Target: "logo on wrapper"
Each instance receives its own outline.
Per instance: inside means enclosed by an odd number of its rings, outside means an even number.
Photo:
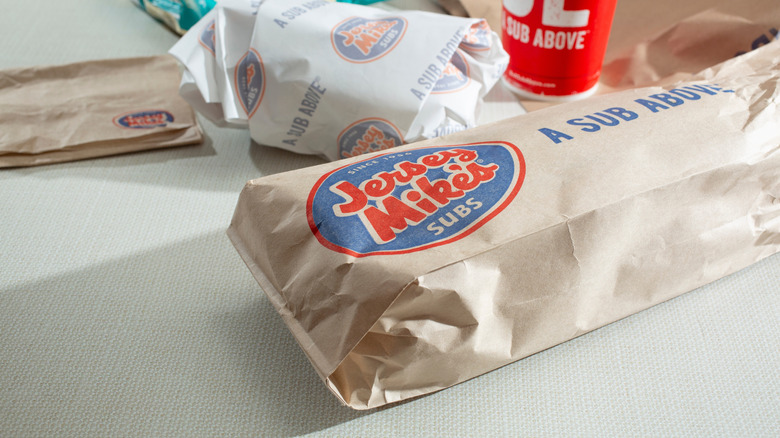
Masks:
[[[123,114],[118,116],[113,119],[114,124],[123,128],[138,129],[146,129],[162,127],[166,126],[174,121],[174,117],[170,112],[162,110],[147,110],[145,111],[141,111]]]
[[[477,51],[488,50],[491,45],[491,40],[490,36],[492,31],[485,20],[481,20],[470,27],[466,33],[461,44],[463,46],[468,50]]]
[[[249,118],[253,116],[263,98],[265,87],[264,67],[259,54],[254,49],[250,49],[238,62],[235,69],[234,74],[235,91],[244,110]]]
[[[352,63],[365,63],[377,60],[394,49],[404,36],[407,26],[407,21],[401,17],[393,17],[373,20],[360,17],[350,17],[335,26],[331,33],[331,41],[335,50],[340,57]]]
[[[469,66],[463,54],[460,50],[456,50],[446,67],[443,70],[441,75],[433,87],[432,93],[446,93],[458,91],[466,87],[470,83]]]
[[[341,158],[347,158],[352,157],[366,153],[379,151],[392,148],[403,144],[402,136],[400,132],[393,124],[386,120],[375,118],[360,120],[350,125],[340,133],[337,139],[339,150],[339,154]]]
[[[199,37],[199,43],[206,49],[215,57],[215,21],[211,20],[203,30]]]
[[[345,165],[322,176],[312,189],[307,201],[307,215],[310,228],[321,244],[332,250],[358,257],[376,255],[405,254],[452,243],[469,235],[491,220],[512,202],[522,185],[525,175],[525,163],[521,152],[515,145],[505,142],[490,142],[438,147],[427,147],[388,153]]]

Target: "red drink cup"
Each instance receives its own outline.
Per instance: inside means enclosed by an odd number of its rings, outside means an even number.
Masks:
[[[503,0],[502,21],[502,39],[504,47],[510,56],[509,65],[503,77],[504,83],[513,91],[522,96],[544,100],[576,100],[593,94],[596,90],[617,0]]]

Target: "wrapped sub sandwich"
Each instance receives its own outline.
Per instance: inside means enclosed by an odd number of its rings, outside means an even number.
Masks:
[[[773,43],[672,86],[636,89],[551,108],[451,135],[364,156],[249,181],[242,191],[228,235],[328,387],[349,407],[366,409],[443,389],[573,338],[718,279],[780,250],[780,43]]]

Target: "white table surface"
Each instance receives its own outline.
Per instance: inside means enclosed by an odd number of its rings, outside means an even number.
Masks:
[[[251,143],[247,131],[219,128],[204,121],[205,144],[33,168],[0,170],[0,436],[341,436],[778,436],[780,429],[780,256],[776,255],[707,286],[596,331],[450,389],[384,409],[357,412],[341,406],[321,382],[224,234],[245,180],[321,162]],[[178,38],[126,0],[7,0],[0,2],[0,68],[166,53]],[[487,117],[509,116],[520,110],[511,95],[499,89],[488,105]]]

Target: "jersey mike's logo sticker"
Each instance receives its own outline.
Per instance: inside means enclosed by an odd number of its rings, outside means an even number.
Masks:
[[[379,151],[392,148],[403,144],[402,136],[399,130],[393,124],[386,120],[377,118],[370,118],[357,121],[346,128],[340,133],[337,139],[339,154],[341,158],[347,158],[371,152]]]
[[[203,30],[199,37],[199,43],[205,48],[215,57],[215,21],[211,20]]]
[[[236,93],[243,108],[249,118],[251,118],[261,103],[265,89],[264,67],[259,54],[254,49],[250,49],[239,61],[236,66],[234,73],[234,80]]]
[[[146,129],[162,127],[166,126],[174,121],[174,117],[170,112],[162,110],[146,110],[129,113],[126,113],[118,116],[113,119],[114,124],[123,128],[140,129]]]
[[[379,59],[394,49],[404,36],[407,26],[407,21],[401,17],[392,17],[380,19],[370,19],[359,17],[350,17],[335,26],[331,33],[331,41],[335,50],[340,57],[350,62],[357,63],[366,63]]]
[[[462,46],[469,50],[476,51],[488,50],[491,46],[491,29],[485,20],[481,20],[473,25],[467,30],[461,43]]]
[[[307,215],[310,228],[321,244],[332,250],[358,257],[409,253],[451,243],[469,235],[491,220],[513,201],[525,178],[525,163],[521,152],[515,145],[505,142],[489,142],[437,147],[426,147],[378,155],[345,165],[326,174],[319,179],[310,192],[307,203]]]
[[[466,87],[470,83],[469,66],[463,54],[460,50],[456,50],[447,65],[443,70],[439,78],[433,88],[432,93],[440,94],[441,93],[448,93],[458,91]]]

